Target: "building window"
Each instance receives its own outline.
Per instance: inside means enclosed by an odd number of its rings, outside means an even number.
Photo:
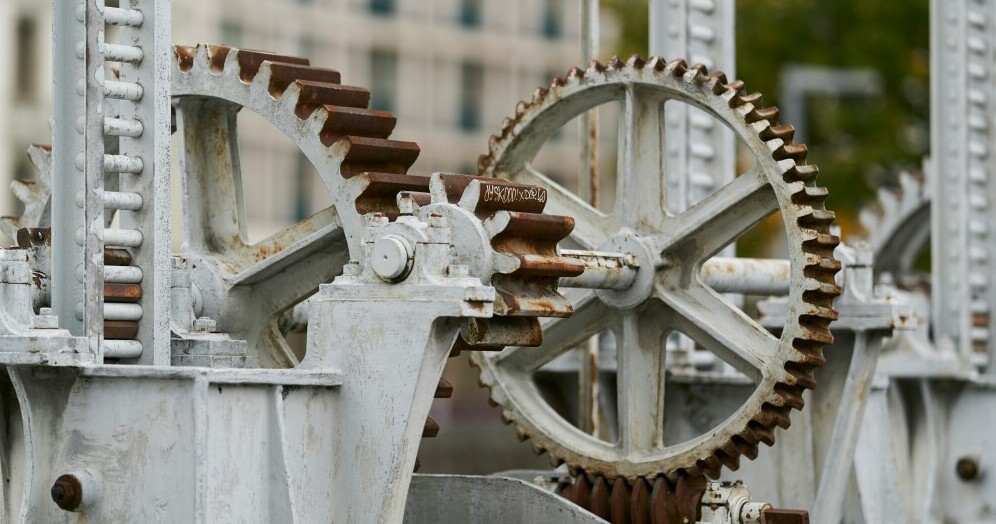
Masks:
[[[397,89],[397,54],[393,51],[373,50],[371,54],[371,96],[370,107],[375,110],[390,111],[395,111]]]
[[[369,9],[372,13],[382,15],[389,15],[394,13],[396,8],[396,4],[394,0],[369,0]]]
[[[460,6],[459,21],[462,26],[470,28],[481,26],[481,0],[462,0]]]
[[[545,37],[549,39],[558,39],[562,34],[562,0],[544,0],[542,27],[542,32]]]
[[[483,96],[484,72],[483,66],[478,63],[466,62],[461,65],[461,81],[459,123],[460,130],[469,131],[479,130],[481,123],[481,111]]]
[[[17,98],[23,100],[29,100],[34,98],[36,89],[36,42],[37,26],[34,18],[22,17],[17,20],[16,30],[15,75],[15,90]]]
[[[243,29],[240,23],[230,20],[222,20],[219,28],[221,44],[238,47],[242,45],[243,37]]]

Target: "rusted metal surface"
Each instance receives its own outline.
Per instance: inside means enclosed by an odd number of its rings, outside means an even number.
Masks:
[[[104,264],[110,266],[127,266],[132,264],[132,256],[128,251],[123,249],[105,248],[104,253]]]
[[[113,320],[104,320],[104,337],[109,340],[128,340],[135,339],[138,334],[139,326],[138,322]]]
[[[705,478],[681,476],[672,482],[662,475],[648,482],[644,477],[628,481],[620,477],[610,481],[603,476],[596,476],[593,482],[581,472],[575,479],[573,484],[564,489],[562,496],[614,524],[681,524],[698,522],[700,504],[706,489]]]
[[[441,378],[437,386],[434,394],[434,398],[451,398],[453,393],[453,385],[444,378]]]
[[[81,504],[83,495],[80,481],[73,475],[66,474],[57,478],[50,491],[52,499],[60,508],[66,511],[75,511]]]
[[[809,524],[810,520],[808,511],[802,510],[796,510],[776,509],[772,508],[764,511],[765,524]]]
[[[104,292],[105,302],[112,302],[135,303],[139,302],[142,296],[142,286],[135,284],[127,284],[105,283],[104,288]]]

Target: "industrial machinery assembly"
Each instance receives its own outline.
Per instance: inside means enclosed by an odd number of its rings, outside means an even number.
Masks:
[[[996,439],[985,423],[996,412],[994,274],[989,233],[996,225],[988,198],[996,181],[992,142],[996,0],[932,1],[932,153],[921,174],[901,174],[901,191],[881,191],[878,207],[861,215],[871,237],[841,241],[819,177],[793,127],[744,83],[718,71],[734,71],[733,0],[651,0],[651,52],[661,56],[610,60],[572,68],[518,105],[492,138],[475,174],[412,172],[419,145],[393,137],[395,114],[370,108],[371,92],[304,58],[222,45],[174,45],[169,0],[53,1],[54,108],[52,144],[29,149],[38,180],[11,185],[25,212],[0,220],[0,228],[17,243],[0,251],[0,520],[13,523],[502,522],[709,524],[996,523]],[[433,400],[453,393],[441,374],[449,357],[466,351],[506,422],[537,452],[550,455],[552,469],[529,478],[416,474],[420,441],[440,430],[429,414]],[[333,205],[258,242],[249,242],[236,116],[249,111],[288,137],[316,170]],[[533,167],[547,142],[570,122],[607,106],[618,111],[614,202],[605,211]],[[784,238],[784,259],[735,257],[735,242],[764,221],[776,221]],[[286,339],[291,323],[307,334],[303,357]],[[555,394],[570,379],[579,391],[566,410]],[[181,248],[171,249],[170,216],[182,216]],[[932,270],[925,276],[912,263],[930,242]],[[597,0],[583,0],[589,32],[597,26]],[[171,200],[170,169],[181,173],[180,200]],[[735,174],[737,150],[750,168]]]

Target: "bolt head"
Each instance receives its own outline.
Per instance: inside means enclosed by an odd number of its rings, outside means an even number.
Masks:
[[[966,456],[958,459],[956,463],[956,473],[961,480],[966,481],[974,481],[980,476],[980,467],[978,459],[979,458]]]
[[[66,474],[59,477],[51,488],[50,493],[53,500],[60,508],[66,511],[74,511],[79,508],[82,501],[82,487],[80,481],[75,476]]]

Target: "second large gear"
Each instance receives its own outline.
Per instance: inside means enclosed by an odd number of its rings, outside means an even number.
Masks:
[[[837,316],[831,303],[840,290],[833,278],[841,267],[832,254],[839,241],[830,231],[835,216],[823,208],[827,190],[814,184],[818,169],[805,163],[807,147],[792,143],[793,127],[779,124],[777,108],[764,108],[760,94],[746,92],[741,81],[729,82],[722,73],[709,74],[701,64],[689,68],[684,62],[634,58],[624,63],[616,58],[607,65],[592,63],[586,70],[576,68],[537,92],[531,101],[520,103],[480,162],[480,173],[550,188],[550,211],[577,219],[572,241],[583,248],[628,253],[639,261],[640,271],[632,287],[622,291],[578,292],[573,297],[575,316],[546,323],[544,344],[537,349],[511,347],[500,353],[478,353],[472,357],[505,419],[516,425],[521,437],[531,439],[534,447],[594,478],[641,480],[666,475],[671,482],[684,478],[717,477],[724,466],[736,470],[741,456],[756,457],[760,443],[773,444],[776,427],[788,428],[790,410],[803,408],[803,391],[815,387],[814,369],[825,365],[821,347],[833,340],[828,326]],[[690,440],[665,446],[663,442],[664,340],[672,330],[685,333],[735,367],[757,384],[754,392],[738,410],[718,426]],[[789,296],[791,314],[780,338],[775,337],[701,281],[697,272],[703,263],[764,219],[780,211],[787,240],[792,286]],[[755,167],[685,211],[671,216],[664,206],[664,102],[690,103],[733,131],[754,157]],[[614,332],[617,342],[619,438],[616,442],[601,441],[566,422],[540,395],[531,377],[539,368],[605,328]],[[571,119],[609,101],[621,103],[617,198],[613,213],[606,214],[592,208],[530,166],[545,141]]]

